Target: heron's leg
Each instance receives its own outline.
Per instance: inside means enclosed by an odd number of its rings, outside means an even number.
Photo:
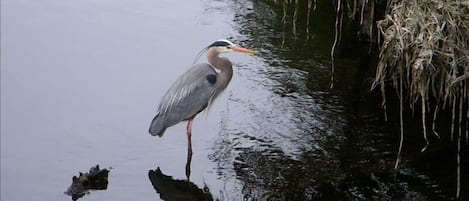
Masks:
[[[188,154],[192,155],[192,144],[191,140],[192,132],[192,127],[193,121],[195,117],[196,116],[194,116],[189,119],[188,118],[187,131],[188,147]]]
[[[192,152],[191,148],[189,146],[188,150],[186,164],[185,170],[186,176],[188,181],[190,181],[191,168]]]

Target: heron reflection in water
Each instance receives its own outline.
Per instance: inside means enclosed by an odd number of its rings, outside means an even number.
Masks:
[[[188,181],[184,180],[176,179],[169,175],[165,175],[159,167],[153,170],[149,170],[148,175],[151,183],[153,187],[160,196],[161,200],[172,201],[192,200],[197,201],[208,201],[219,200],[213,198],[209,188],[205,185],[202,187],[197,186],[195,183]]]
[[[221,39],[214,42],[204,49],[196,56],[196,60],[206,52],[208,63],[202,63],[194,65],[177,79],[171,86],[162,98],[156,115],[152,121],[149,129],[149,133],[154,136],[162,137],[166,129],[183,121],[187,121],[188,159],[189,164],[192,153],[192,147],[191,138],[193,121],[197,114],[209,107],[217,97],[228,85],[232,77],[233,73],[232,64],[230,60],[224,57],[219,57],[220,54],[234,51],[251,54],[255,54],[255,51],[241,47],[225,39]],[[187,164],[186,166],[186,175],[187,173]]]

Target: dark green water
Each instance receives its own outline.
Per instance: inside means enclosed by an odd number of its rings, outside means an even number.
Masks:
[[[76,1],[68,0],[26,1],[1,0],[1,201],[39,200],[71,200],[63,192],[70,186],[73,176],[97,164],[102,168],[110,168],[108,190],[94,191],[79,200],[357,200],[450,200],[455,192],[455,156],[453,146],[435,142],[424,154],[418,151],[424,146],[419,120],[406,113],[406,130],[409,134],[404,143],[403,163],[398,171],[393,169],[399,141],[398,104],[392,96],[388,102],[388,122],[384,121],[380,92],[368,91],[374,74],[375,53],[368,53],[369,43],[357,41],[351,23],[345,21],[341,42],[336,51],[336,60],[334,88],[330,89],[331,62],[330,51],[334,38],[334,6],[326,1],[318,2],[316,11],[312,11],[308,35],[305,28],[306,3],[299,5],[295,32],[292,23],[294,6],[288,5],[286,20],[282,22],[283,12],[282,4],[275,5],[269,1],[188,1],[183,4],[176,1]],[[180,124],[169,129],[163,138],[150,137],[147,130],[159,100],[174,79],[189,67],[198,51],[220,37],[260,51],[256,56],[227,54],[235,65],[233,81],[208,113],[197,116],[193,130],[193,157],[187,162],[185,124]],[[463,162],[463,196],[467,197],[467,167]],[[190,182],[186,176],[186,167],[191,167]],[[468,155],[465,147],[462,157],[467,162]],[[447,130],[443,126],[440,135],[447,136]]]

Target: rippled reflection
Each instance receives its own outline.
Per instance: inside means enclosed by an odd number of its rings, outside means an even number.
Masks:
[[[426,200],[426,196],[445,197],[440,192],[441,186],[414,170],[403,168],[396,173],[393,169],[395,136],[392,129],[383,125],[384,120],[380,108],[380,97],[366,90],[373,75],[369,67],[373,62],[368,51],[369,44],[362,44],[353,38],[352,30],[344,30],[343,37],[353,42],[344,42],[337,51],[338,53],[335,90],[329,89],[330,82],[329,57],[332,42],[333,30],[330,26],[333,21],[333,5],[323,1],[318,2],[318,9],[313,14],[308,32],[300,19],[297,23],[295,33],[287,27],[292,27],[291,20],[284,23],[278,12],[282,10],[282,4],[275,4],[270,1],[250,1],[244,0],[232,5],[233,10],[236,14],[234,26],[239,30],[242,43],[247,43],[260,51],[259,58],[247,64],[238,64],[238,75],[244,81],[238,84],[243,89],[234,89],[228,95],[229,100],[222,114],[219,137],[215,143],[210,157],[218,166],[218,173],[225,182],[234,182],[232,177],[242,182],[240,190],[245,200],[365,200],[373,199]],[[298,7],[299,15],[307,13],[306,6]],[[290,2],[288,11],[295,9]],[[406,173],[410,171],[415,175]]]

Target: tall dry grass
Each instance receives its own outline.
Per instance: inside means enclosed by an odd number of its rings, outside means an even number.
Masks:
[[[403,132],[402,125],[402,116],[403,98],[408,97],[411,109],[420,102],[421,111],[423,136],[428,144],[421,150],[424,151],[429,143],[427,136],[428,131],[426,127],[427,115],[433,111],[433,123],[432,130],[437,135],[434,122],[440,107],[451,107],[453,112],[451,135],[452,140],[456,138],[458,149],[457,162],[458,166],[457,197],[460,193],[460,160],[459,151],[461,147],[461,139],[465,132],[466,144],[468,140],[469,95],[469,1],[441,0],[410,0],[406,1],[396,0],[390,0],[384,19],[377,22],[377,26],[381,34],[382,40],[376,75],[372,88],[380,86],[383,97],[383,105],[385,106],[386,94],[386,85],[390,82],[398,91],[400,97],[401,115],[401,139],[396,167],[397,168],[402,147]],[[465,124],[465,131],[462,130]]]

